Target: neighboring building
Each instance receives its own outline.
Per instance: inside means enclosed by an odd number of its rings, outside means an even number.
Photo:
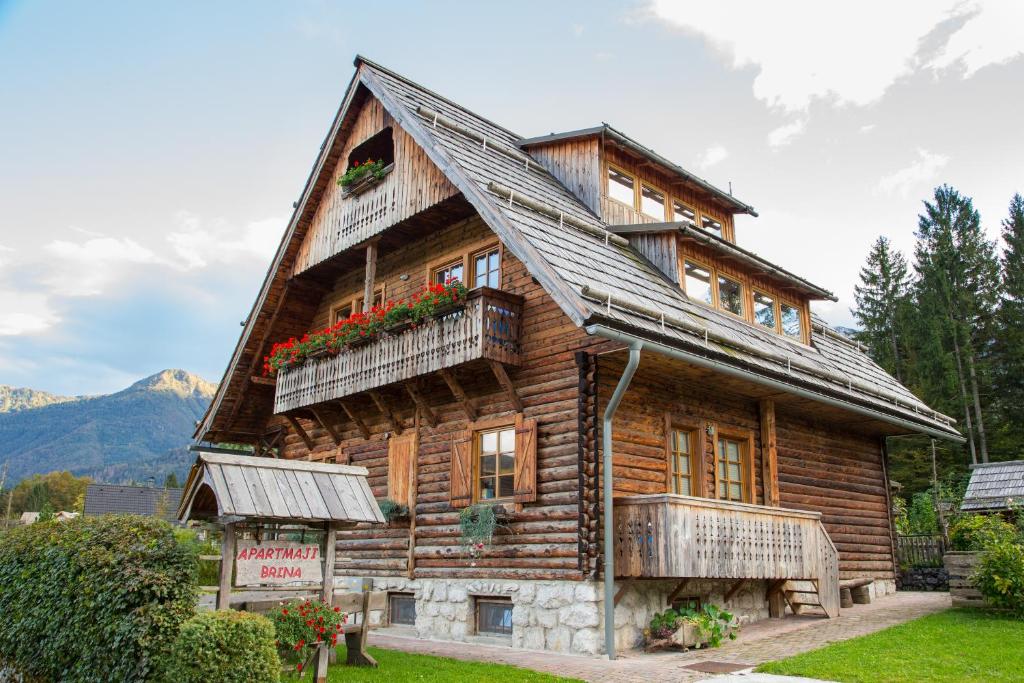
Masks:
[[[810,304],[832,294],[738,245],[733,217],[755,210],[607,125],[527,140],[378,65],[358,57],[357,68],[197,438],[202,441],[253,444],[260,453],[364,466],[375,496],[410,504],[410,520],[338,532],[339,575],[375,576],[375,589],[389,593],[385,621],[413,625],[422,636],[463,640],[478,634],[505,634],[513,646],[588,653],[604,651],[602,484],[606,456],[612,461],[616,647],[635,646],[651,615],[673,599],[722,603],[748,620],[782,614],[809,587],[828,614],[838,614],[838,579],[871,577],[876,593],[894,590],[895,571],[884,436],[911,433],[960,440],[953,420],[932,410],[870,360],[862,348],[813,315]],[[275,380],[260,375],[271,344],[332,324],[371,302],[398,300],[453,276],[473,287],[465,312],[283,371]],[[478,502],[502,504],[507,519],[492,544],[477,552],[460,541],[460,510]],[[354,188],[339,188],[338,177],[367,157],[387,163],[379,180]],[[607,433],[601,422],[618,389],[627,387]],[[820,243],[819,259],[832,259],[826,228],[805,238]],[[631,378],[626,362],[639,358],[639,368]]]
[[[38,521],[41,514],[40,512],[23,512],[20,518],[20,523],[24,525],[32,524]],[[79,514],[78,512],[61,511],[54,513],[53,518],[59,521],[65,521],[77,518]]]
[[[89,484],[86,492],[84,514],[88,516],[107,514],[134,514],[150,516],[158,516],[171,522],[176,522],[176,513],[183,490],[178,488],[169,489],[153,487],[99,484]]]
[[[972,465],[969,483],[961,507],[961,511],[980,512],[1008,512],[1024,504],[1024,460]]]
[[[22,512],[20,519],[20,523],[24,525],[32,524],[38,521],[41,512],[27,512]]]

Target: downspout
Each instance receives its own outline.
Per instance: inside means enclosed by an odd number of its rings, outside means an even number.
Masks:
[[[602,441],[603,459],[602,463],[603,489],[604,578],[604,605],[605,649],[610,660],[615,660],[614,587],[615,572],[614,565],[613,511],[613,478],[612,423],[614,415],[637,369],[643,344],[640,340],[632,340],[629,346],[629,358],[622,375],[604,411],[602,430]]]

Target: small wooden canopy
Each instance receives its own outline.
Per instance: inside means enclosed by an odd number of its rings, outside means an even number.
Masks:
[[[367,481],[368,470],[361,467],[253,456],[201,452],[190,472],[178,510],[178,520],[224,518],[244,518],[299,522],[358,522],[385,523],[384,518],[373,496]]]

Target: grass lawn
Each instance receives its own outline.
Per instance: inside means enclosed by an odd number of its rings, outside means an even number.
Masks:
[[[921,618],[868,635],[837,643],[786,659],[764,664],[757,671],[775,674],[803,676],[852,683],[897,682],[990,682],[1024,680],[1024,622],[1005,616],[979,610],[952,609]]]
[[[369,647],[368,652],[375,658],[379,665],[377,669],[345,666],[346,649],[342,645],[338,650],[338,663],[329,669],[328,680],[337,683],[385,681],[399,683],[410,681],[418,681],[452,683],[462,682],[513,683],[582,683],[574,679],[564,678],[507,665],[482,662],[473,662]],[[287,680],[299,680],[293,674]],[[303,680],[310,681],[311,677],[307,675]]]

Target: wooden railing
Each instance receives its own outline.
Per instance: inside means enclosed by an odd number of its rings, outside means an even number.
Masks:
[[[829,616],[837,616],[839,607],[838,553],[816,512],[768,507],[686,496],[665,494],[616,498],[614,502],[615,568],[616,577],[799,580],[814,581],[822,606]]]
[[[491,360],[510,365],[519,365],[522,297],[489,287],[470,290],[465,309],[426,323],[397,335],[386,335],[366,345],[282,371],[276,381],[275,414],[352,395],[479,359]]]
[[[920,534],[922,535],[897,535],[897,542],[898,560],[901,567],[943,567],[943,558],[946,550],[943,537],[939,535]]]

